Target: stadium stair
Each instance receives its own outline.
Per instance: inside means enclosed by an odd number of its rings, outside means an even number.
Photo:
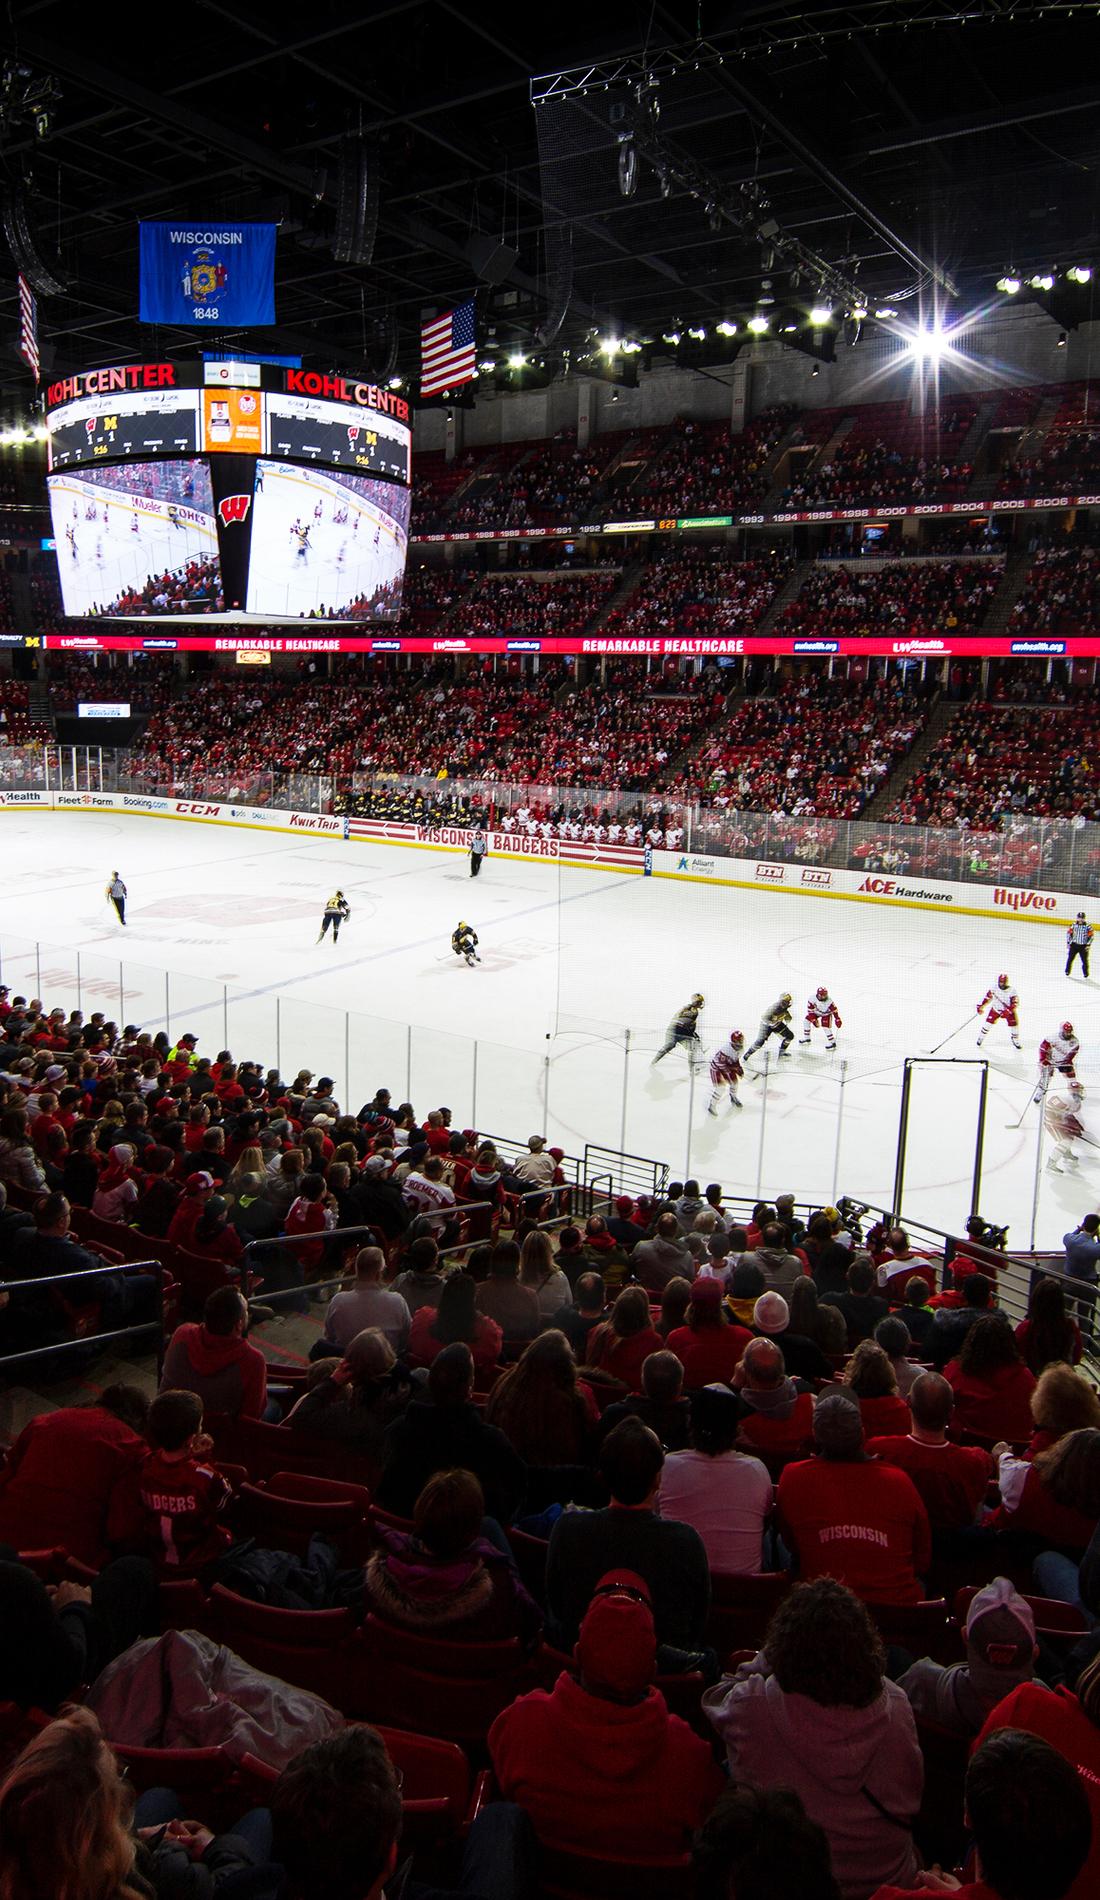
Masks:
[[[1006,629],[1013,610],[1024,589],[1033,558],[1032,554],[1026,551],[1013,553],[1008,559],[1001,582],[988,608],[982,627],[983,635],[1002,633]]]
[[[798,472],[800,479],[831,460],[840,444],[856,425],[857,415],[849,413],[843,416],[826,441],[822,443],[814,456],[800,463]],[[761,505],[763,512],[770,513],[780,510],[783,504],[783,497],[790,480],[790,470],[784,467],[786,456],[777,452],[776,467],[783,471],[765,496]]]
[[[955,453],[955,461],[960,464],[969,463],[976,468],[999,404],[999,395],[993,394],[981,400],[970,427]]]
[[[871,821],[890,808],[951,724],[961,709],[963,702],[936,699],[927,724],[913,746],[879,788],[860,813],[860,821]]]
[[[761,620],[751,631],[750,638],[769,632],[775,624],[781,612],[797,598],[815,563],[812,559],[807,558],[798,561],[782,587],[778,590]]]
[[[1052,427],[1060,412],[1063,398],[1060,392],[1043,399],[1034,422],[1021,433],[1012,452],[1012,460],[1032,460],[1040,454]],[[969,492],[972,498],[990,499],[999,493],[1001,478],[999,470],[986,469],[983,473],[979,458],[974,458],[977,474]]]
[[[646,563],[640,555],[624,567],[618,585],[589,625],[584,630],[587,635],[593,634],[603,627],[611,614],[623,606],[637,590],[642,579]]]

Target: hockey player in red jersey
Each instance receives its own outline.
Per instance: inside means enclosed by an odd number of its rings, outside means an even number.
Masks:
[[[1080,1046],[1071,1021],[1062,1022],[1058,1032],[1040,1043],[1039,1052],[1039,1078],[1033,1099],[1038,1102],[1045,1093],[1055,1071],[1069,1083],[1070,1096],[1075,1103],[1083,1097],[1083,1091],[1076,1077],[1075,1062]]]
[[[1001,973],[977,1005],[978,1015],[989,1005],[988,1014],[977,1039],[977,1046],[981,1047],[991,1027],[1003,1020],[1010,1032],[1013,1047],[1018,1050],[1022,1048],[1018,1023],[1019,998],[1006,973]]]
[[[807,1002],[803,1033],[800,1039],[802,1045],[810,1045],[812,1029],[817,1028],[823,1030],[826,1037],[826,1050],[834,1050],[836,1046],[834,1031],[843,1025],[837,1007],[825,986],[820,986]]]
[[[740,1109],[743,1104],[737,1092],[737,1085],[744,1073],[741,1058],[744,1046],[744,1034],[738,1030],[733,1030],[725,1043],[714,1052],[710,1060],[709,1072],[713,1090],[707,1112],[716,1116],[723,1089],[728,1086],[730,1103]]]

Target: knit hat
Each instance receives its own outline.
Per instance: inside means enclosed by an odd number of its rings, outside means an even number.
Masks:
[[[187,1176],[185,1184],[186,1192],[193,1195],[199,1192],[214,1189],[214,1179],[207,1171],[196,1171]]]
[[[649,1587],[640,1575],[626,1570],[612,1570],[601,1577],[581,1625],[574,1657],[587,1684],[623,1695],[640,1694],[653,1679],[656,1669],[656,1639]]]
[[[758,1331],[765,1334],[777,1334],[783,1332],[789,1324],[789,1307],[782,1295],[774,1291],[767,1291],[756,1300],[753,1310],[753,1324]]]
[[[704,1275],[694,1280],[691,1287],[690,1300],[691,1304],[697,1306],[719,1306],[723,1296],[723,1287],[720,1280],[709,1275]]]
[[[564,1150],[556,1146],[551,1146],[548,1151],[550,1155],[557,1163],[561,1163],[564,1159]]]
[[[1035,1623],[1031,1607],[1008,1579],[999,1576],[976,1593],[970,1604],[965,1629],[968,1649],[976,1652],[980,1660],[998,1668],[1015,1669],[1032,1658],[1035,1644]]]
[[[621,1217],[628,1217],[633,1213],[634,1205],[632,1198],[627,1195],[621,1195],[615,1198],[614,1204],[616,1214]]]

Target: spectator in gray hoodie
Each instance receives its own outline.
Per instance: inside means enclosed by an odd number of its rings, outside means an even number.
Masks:
[[[765,1278],[765,1290],[778,1292],[786,1297],[803,1273],[803,1266],[798,1257],[787,1250],[786,1231],[778,1222],[771,1222],[763,1229],[761,1245],[745,1254],[744,1259],[759,1266]]]
[[[911,1830],[922,1800],[924,1769],[912,1710],[902,1689],[886,1677],[884,1647],[865,1606],[837,1580],[824,1577],[795,1587],[774,1615],[762,1651],[703,1695],[703,1709],[725,1743],[732,1781],[762,1788],[790,1788],[801,1797],[806,1813],[828,1834],[834,1871],[844,1900],[866,1900],[880,1886],[914,1887],[920,1863]]]
[[[698,1214],[706,1209],[708,1204],[701,1194],[698,1181],[692,1179],[685,1183],[683,1193],[675,1202],[675,1212],[680,1229],[684,1234],[691,1230]]]
[[[691,1253],[682,1240],[677,1216],[670,1211],[659,1216],[654,1237],[637,1244],[631,1257],[631,1269],[635,1278],[649,1291],[660,1294],[671,1279],[678,1277],[694,1278],[694,1267]]]
[[[999,1576],[973,1596],[965,1622],[967,1661],[947,1666],[926,1657],[914,1663],[898,1680],[916,1713],[958,1733],[977,1735],[994,1707],[1021,1684],[1032,1680],[1037,1651],[1033,1610],[1008,1579]]]

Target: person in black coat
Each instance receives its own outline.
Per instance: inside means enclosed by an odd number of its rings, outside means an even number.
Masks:
[[[385,1434],[382,1475],[374,1495],[380,1508],[410,1519],[424,1484],[436,1471],[460,1468],[472,1471],[482,1484],[488,1514],[503,1524],[513,1520],[526,1488],[526,1467],[501,1430],[487,1424],[471,1401],[475,1370],[469,1346],[457,1341],[441,1350],[429,1369],[427,1401],[415,1400]]]
[[[389,1240],[396,1239],[405,1232],[410,1223],[411,1215],[403,1200],[400,1187],[384,1177],[388,1163],[380,1156],[368,1157],[359,1181],[348,1192],[346,1205],[353,1213],[356,1222],[374,1226]]]

